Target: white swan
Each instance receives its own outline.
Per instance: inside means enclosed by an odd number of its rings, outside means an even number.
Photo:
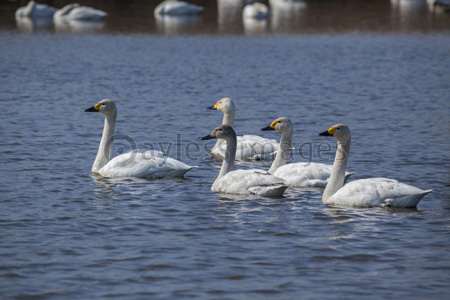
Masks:
[[[77,2],[73,4],[69,4],[60,9],[56,11],[53,17],[54,21],[63,20],[69,20],[90,21],[99,21],[103,19],[107,14],[106,12],[96,9],[89,7],[81,6]]]
[[[214,130],[211,134],[202,138],[202,140],[215,139],[225,139],[227,143],[226,152],[219,175],[212,185],[211,190],[216,192],[220,192],[234,194],[254,195],[266,197],[277,197],[283,194],[287,187],[282,179],[276,177],[262,170],[239,170],[233,171],[236,152],[237,141],[235,132],[231,126],[227,125],[221,125]]]
[[[322,136],[330,136],[336,139],[338,143],[335,159],[329,181],[324,191],[322,198],[324,203],[338,205],[344,205],[358,207],[416,207],[419,202],[424,196],[433,190],[423,190],[391,179],[383,178],[372,178],[357,180],[344,185],[345,172],[350,148],[351,138],[351,134],[349,128],[343,124],[336,124],[326,131],[318,134]]]
[[[271,140],[255,135],[243,135],[237,137],[237,145],[236,160],[273,160],[279,145],[275,140]],[[234,102],[229,98],[222,98],[213,106],[208,107],[208,109],[221,111],[224,115],[222,124],[232,126],[234,125],[235,107]],[[219,139],[211,151],[211,154],[222,158],[225,157],[226,141],[222,139]]]
[[[161,2],[155,9],[154,12],[155,15],[165,15],[178,16],[193,15],[197,14],[203,10],[203,7],[188,3],[183,1],[171,0]]]
[[[265,4],[257,2],[254,3],[245,5],[243,11],[242,16],[243,14],[243,19],[252,19],[263,20],[268,18],[268,8]]]
[[[44,4],[39,4],[34,1],[29,1],[29,2],[26,6],[18,8],[15,13],[16,20],[18,18],[49,18],[53,17],[54,13],[55,13],[56,9],[48,5]]]
[[[112,144],[114,137],[114,132],[117,113],[117,109],[113,101],[105,99],[99,102],[91,108],[84,110],[87,112],[102,112],[105,116],[105,120],[103,133],[98,152],[91,171],[105,177],[137,177],[152,178],[175,177],[180,177],[193,168],[179,161],[166,156],[162,153],[157,151],[148,151],[140,153],[135,151],[117,156],[110,160],[112,149]]]
[[[280,141],[280,145],[275,158],[268,172],[277,177],[284,179],[286,183],[289,187],[325,187],[330,176],[332,167],[331,165],[323,164],[322,163],[302,162],[287,164],[286,163],[289,157],[289,153],[291,148],[291,143],[293,131],[293,125],[289,118],[283,117],[275,120],[268,126],[261,129],[263,131],[274,130],[280,132],[282,136]],[[346,180],[355,173],[346,173]]]

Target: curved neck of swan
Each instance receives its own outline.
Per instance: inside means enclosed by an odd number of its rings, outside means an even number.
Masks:
[[[226,140],[227,144],[226,152],[225,153],[225,157],[222,163],[221,169],[219,174],[215,182],[225,175],[229,172],[233,170],[234,166],[236,152],[237,142],[236,136],[233,136],[233,137]]]
[[[91,171],[95,173],[97,172],[104,166],[108,163],[111,157],[112,151],[112,145],[117,114],[114,111],[114,113],[105,117],[104,128],[97,155],[93,165]]]
[[[228,125],[232,127],[234,127],[234,123],[235,111],[232,109],[231,108],[228,112],[224,112],[223,120],[222,125]],[[213,146],[213,151],[221,145],[225,140],[223,139],[218,139],[214,147]]]
[[[329,199],[344,185],[346,168],[349,154],[351,138],[347,142],[338,142],[337,147],[335,159],[332,169],[331,174],[323,194],[322,198],[325,203]]]
[[[289,157],[289,152],[291,148],[291,143],[293,132],[292,128],[286,132],[283,132],[282,135],[280,142],[280,146],[279,147],[275,158],[268,172],[272,174],[280,167],[286,164],[287,161]]]

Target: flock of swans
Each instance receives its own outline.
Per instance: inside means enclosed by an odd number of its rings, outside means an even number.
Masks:
[[[218,110],[224,113],[223,124],[216,128],[209,134],[203,137],[202,140],[217,139],[218,141],[209,155],[222,159],[222,165],[218,176],[210,189],[215,192],[266,197],[281,197],[287,188],[300,187],[324,187],[322,199],[327,204],[360,207],[416,207],[420,200],[433,190],[423,190],[388,178],[369,178],[346,182],[353,173],[346,172],[347,163],[350,150],[351,134],[349,128],[343,124],[336,124],[318,135],[332,137],[337,140],[336,156],[332,166],[319,163],[304,163],[300,162],[287,164],[293,132],[292,122],[284,117],[276,119],[261,131],[274,130],[282,134],[280,143],[252,135],[237,136],[233,128],[235,109],[233,101],[229,98],[223,98],[208,109]],[[104,127],[97,155],[92,167],[92,173],[107,177],[135,177],[152,178],[181,177],[189,171],[195,168],[157,151],[138,152],[134,150],[130,152],[111,158],[112,148],[117,112],[117,108],[112,100],[103,99],[85,112],[101,112],[105,117]],[[273,160],[270,170],[266,171],[260,169],[234,170],[235,159],[244,160]],[[269,145],[269,147],[259,147],[262,145]]]

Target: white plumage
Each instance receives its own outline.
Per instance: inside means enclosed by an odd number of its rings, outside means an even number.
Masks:
[[[225,139],[227,142],[227,147],[226,152],[219,175],[213,184],[211,188],[212,191],[232,194],[253,195],[265,197],[278,197],[283,194],[287,187],[282,179],[276,177],[262,170],[237,170],[233,171],[236,151],[236,146],[237,142],[236,135],[232,127],[228,125],[221,125],[214,130],[211,134],[202,138],[203,139]]]
[[[236,160],[273,160],[279,145],[275,140],[271,140],[255,135],[241,135],[237,137]],[[235,108],[234,102],[229,98],[222,98],[213,106],[207,108],[209,109],[222,111],[224,115],[222,124],[233,127],[234,124]],[[212,155],[222,158],[224,158],[227,145],[225,140],[218,140],[211,152]]]
[[[169,0],[168,1],[164,1],[162,2],[155,8],[154,13],[156,15],[163,15],[178,16],[193,15],[197,14],[203,10],[203,7],[188,3],[183,1]]]
[[[337,191],[330,199],[334,205],[349,205],[357,207],[374,207],[378,206],[397,207],[416,207],[420,200],[427,194],[431,192],[431,190],[425,191],[413,186],[402,183],[392,179],[384,178],[369,178],[367,179],[362,179],[350,182]]]
[[[255,195],[267,197],[274,197],[281,196],[286,188],[284,181],[280,178],[278,178],[264,171],[255,169],[249,170],[236,170],[228,173],[222,177],[215,181],[211,189],[212,191],[233,194],[242,194]]]
[[[331,136],[337,140],[338,144],[335,161],[332,169],[331,176],[322,197],[324,203],[336,205],[342,205],[358,207],[382,207],[386,206],[391,207],[416,207],[419,202],[424,196],[433,190],[422,190],[413,186],[402,183],[395,180],[384,178],[373,178],[357,180],[344,185],[345,171],[350,150],[351,136],[349,128],[343,124],[336,124],[324,132],[320,133],[321,136]]]
[[[194,167],[185,164],[172,158],[165,156],[162,152],[156,151],[152,151],[138,152],[134,151],[120,155],[110,159],[116,119],[117,111],[115,104],[110,99],[104,99],[91,108],[84,110],[87,112],[102,112],[105,116],[105,122],[104,129],[98,152],[92,168],[92,172],[105,177],[132,177],[153,178],[176,177],[180,177],[190,170]]]
[[[107,14],[106,12],[96,9],[89,7],[84,6],[80,6],[77,2],[73,4],[69,4],[60,9],[56,11],[53,17],[55,21],[62,20],[69,20],[90,21],[99,21],[103,19]]]
[[[117,156],[112,159],[103,167],[97,172],[104,177],[138,177],[153,178],[176,177],[184,176],[183,175],[194,167],[190,166],[172,158],[165,156],[162,152],[154,151],[148,151],[144,152],[130,152]]]

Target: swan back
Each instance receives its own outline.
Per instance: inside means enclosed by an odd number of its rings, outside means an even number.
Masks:
[[[72,3],[74,4],[69,4],[60,9],[55,12],[54,19],[80,20],[85,21],[98,21],[104,18],[107,14],[106,12],[96,9],[90,7],[82,6],[77,3]]]
[[[203,7],[191,4],[183,1],[169,0],[168,1],[164,1],[162,2],[155,8],[154,13],[156,15],[169,15],[174,16],[193,15],[197,14],[203,10]]]
[[[370,178],[366,179],[362,179],[350,182],[336,192],[327,202],[337,205],[348,205],[349,203],[353,206],[358,207],[374,207],[378,206],[387,207],[416,207],[419,202],[424,196],[433,191],[431,190],[425,191],[413,186],[402,183],[392,179],[384,178]]]

